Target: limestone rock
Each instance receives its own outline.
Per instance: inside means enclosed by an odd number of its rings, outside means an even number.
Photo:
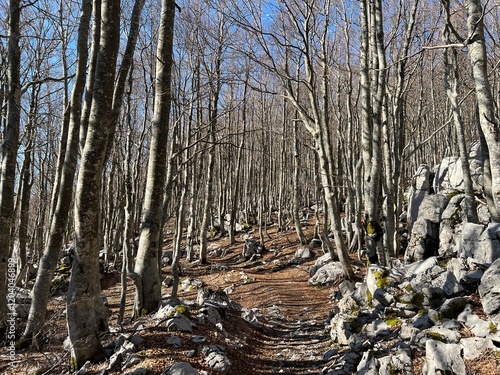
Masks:
[[[428,340],[426,343],[426,364],[423,373],[428,375],[432,375],[441,373],[445,374],[449,373],[457,375],[466,375],[466,371],[465,364],[461,356],[461,347],[457,344],[447,344],[434,340]]]
[[[167,330],[171,331],[192,332],[194,324],[189,318],[183,315],[179,315],[167,320],[166,324]]]
[[[481,298],[481,302],[485,313],[488,315],[496,314],[500,312],[500,258],[499,260],[494,261],[484,274],[481,279],[481,283],[479,287],[479,293]]]
[[[322,285],[327,284],[337,284],[343,281],[345,276],[343,268],[340,262],[333,262],[325,265],[318,269],[314,275],[309,279],[309,283],[314,285],[318,284]]]
[[[484,353],[485,349],[492,349],[496,350],[497,348],[493,343],[491,339],[485,338],[471,337],[469,338],[463,338],[460,342],[460,344],[463,349],[463,353],[464,359],[469,360],[474,360]]]
[[[162,375],[199,375],[199,372],[190,365],[189,363],[185,362],[178,362],[168,368]]]

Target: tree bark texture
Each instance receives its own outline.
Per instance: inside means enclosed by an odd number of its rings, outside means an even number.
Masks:
[[[469,37],[466,41],[470,59],[474,81],[479,115],[479,122],[487,144],[489,153],[489,163],[491,175],[491,199],[494,205],[490,210],[493,221],[499,222],[498,212],[500,214],[500,123],[496,116],[493,96],[488,76],[486,46],[485,41],[483,8],[480,0],[467,0],[468,17],[467,21]]]
[[[165,192],[165,184],[167,149],[171,98],[171,75],[173,43],[173,33],[175,10],[175,0],[162,0],[161,17],[157,50],[155,89],[155,99],[151,141],[145,195],[143,206],[141,229],[138,252],[136,260],[135,271],[138,277],[136,288],[136,296],[134,310],[136,316],[156,310],[161,302],[161,285],[159,265],[159,257],[161,249],[161,231],[163,200]]]
[[[105,330],[107,323],[105,308],[100,294],[99,269],[99,252],[101,245],[100,227],[101,223],[101,199],[104,169],[106,162],[106,147],[115,127],[111,116],[114,85],[109,83],[114,82],[117,57],[119,46],[120,14],[120,0],[102,0],[102,14],[100,48],[98,55],[93,90],[93,97],[86,140],[79,171],[75,200],[75,257],[73,261],[67,301],[67,320],[71,349],[70,367],[74,370],[78,369],[88,360],[102,359],[103,352],[99,337],[99,332]]]
[[[21,7],[20,0],[10,0],[9,5],[8,66],[7,71],[7,118],[2,146],[2,153],[0,183],[0,332],[6,323],[7,315],[7,276],[8,260],[11,250],[11,234],[14,217],[14,195],[16,170],[21,110],[20,102],[21,98],[20,75],[20,50],[19,46],[20,32],[20,17]]]
[[[55,193],[54,198],[54,212],[51,218],[51,226],[49,231],[47,243],[39,263],[36,279],[32,294],[33,298],[25,330],[23,335],[25,339],[30,339],[39,332],[45,322],[47,306],[52,278],[56,267],[68,220],[68,214],[71,207],[73,192],[73,187],[78,155],[79,128],[88,54],[87,45],[92,7],[92,0],[87,0],[82,3],[82,8],[78,33],[77,50],[78,55],[75,80],[70,105],[70,119],[68,131],[67,143],[64,149],[66,150],[59,181],[54,184]]]

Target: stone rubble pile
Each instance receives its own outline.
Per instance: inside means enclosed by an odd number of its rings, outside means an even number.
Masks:
[[[327,364],[321,373],[330,375],[357,374],[414,374],[412,359],[416,352],[425,358],[422,374],[466,374],[466,361],[475,360],[489,350],[500,353],[500,223],[491,223],[486,204],[477,198],[479,223],[468,223],[465,212],[462,171],[458,159],[447,158],[432,172],[425,164],[419,167],[408,195],[408,244],[403,261],[391,259],[388,268],[370,264],[363,282],[354,284],[343,280],[335,296],[337,303],[327,324],[334,345],[324,356]],[[475,188],[480,189],[483,181],[476,163],[470,164]],[[321,269],[320,264],[315,270],[314,278]],[[473,155],[478,155],[478,151],[473,149]]]

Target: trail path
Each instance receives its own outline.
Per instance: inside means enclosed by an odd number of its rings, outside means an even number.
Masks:
[[[308,269],[314,260],[295,266],[287,266],[276,272],[271,271],[269,266],[273,261],[273,256],[268,254],[263,258],[267,267],[243,269],[240,265],[234,264],[230,261],[224,262],[229,268],[226,272],[203,277],[205,284],[222,287],[232,285],[235,290],[229,295],[230,299],[240,304],[243,308],[252,309],[258,322],[254,328],[246,322],[234,320],[230,323],[241,327],[230,327],[228,331],[240,331],[242,341],[246,343],[243,349],[232,354],[238,358],[234,374],[301,374],[320,373],[324,366],[323,355],[329,348],[329,336],[324,324],[333,306],[331,295],[333,288],[313,286],[308,283],[309,276]],[[293,246],[280,254],[279,259],[290,259],[295,250]],[[237,282],[244,278],[245,282]]]
[[[325,331],[324,323],[331,308],[329,295],[330,291],[326,288],[313,287],[307,283],[308,274],[302,269],[293,268],[258,276],[255,283],[247,285],[231,297],[243,305],[248,304],[252,307],[252,301],[256,298],[257,306],[260,310],[258,317],[263,326],[263,330],[255,330],[252,346],[255,352],[251,356],[254,363],[258,363],[261,368],[255,368],[255,373],[264,374],[274,374],[278,373],[295,374],[320,373],[323,364],[322,359],[327,347],[328,335]],[[246,298],[251,295],[255,298]]]

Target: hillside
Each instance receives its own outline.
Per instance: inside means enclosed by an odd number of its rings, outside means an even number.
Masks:
[[[116,323],[120,292],[119,274],[115,273],[106,274],[101,281],[111,314],[110,330],[103,339],[105,343],[115,343],[121,335],[129,338],[140,336],[134,361],[138,362],[124,367],[124,361],[118,361],[115,368],[110,369],[110,360],[87,367],[87,374],[143,374],[161,374],[174,363],[186,362],[202,373],[214,374],[223,373],[246,375],[327,373],[349,350],[332,341],[329,323],[338,300],[334,298],[339,285],[314,286],[309,283],[309,268],[323,252],[315,248],[315,257],[300,264],[289,264],[300,245],[291,242],[295,235],[276,232],[271,226],[266,244],[267,250],[255,263],[241,262],[240,256],[244,243],[243,236],[238,237],[238,243],[229,247],[225,239],[211,242],[209,264],[202,266],[182,263],[180,304],[189,308],[188,316],[195,324],[190,332],[183,332],[167,328],[167,318],[148,316],[134,322],[129,321],[120,327]],[[10,371],[3,365],[2,374],[68,374],[69,352],[63,349],[63,342],[66,335],[63,294],[53,296],[50,305],[50,317],[45,328],[46,339],[40,350],[24,350],[17,353],[19,360],[17,371]],[[218,324],[210,318],[200,319],[203,314],[199,304],[199,291],[208,289],[215,291],[226,290],[229,303]],[[491,351],[485,351],[483,355],[474,361],[466,361],[467,374],[484,374],[492,371],[500,365],[500,359]],[[222,348],[229,367],[220,371],[211,368],[203,347],[215,347]],[[421,350],[412,348],[413,373],[420,374],[425,353]],[[360,282],[368,269],[353,257],[353,262]],[[401,325],[391,328],[391,334],[381,339],[380,344],[398,333]],[[130,316],[134,292],[129,290],[127,316]],[[478,303],[474,309],[483,316]],[[167,266],[163,271],[166,277],[170,271]],[[312,226],[307,226],[306,233],[311,234]],[[164,295],[168,295],[170,288],[164,287]],[[222,248],[225,257],[217,257]],[[6,358],[2,351],[2,362]],[[471,297],[477,299],[477,293]]]

